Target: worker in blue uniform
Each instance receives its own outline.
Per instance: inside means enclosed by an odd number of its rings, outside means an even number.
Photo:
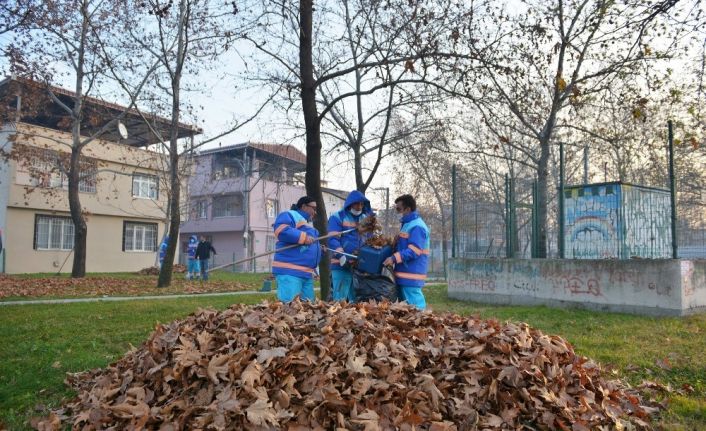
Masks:
[[[400,215],[401,229],[397,237],[395,251],[392,256],[386,259],[382,264],[389,267],[394,266],[394,273],[401,299],[420,309],[426,309],[426,302],[422,290],[427,274],[428,258],[430,251],[430,230],[416,210],[416,202],[413,196],[406,194],[395,199],[395,210]]]
[[[353,277],[351,267],[341,264],[341,255],[335,252],[344,252],[350,254],[355,254],[370,234],[361,234],[357,229],[361,221],[372,214],[371,206],[369,201],[362,192],[355,190],[349,193],[342,209],[332,214],[328,221],[328,234],[346,232],[340,235],[330,237],[328,241],[328,247],[332,252],[331,264],[332,288],[332,300],[337,301],[347,300],[352,303],[355,299],[353,289]]]
[[[275,236],[277,240],[276,249],[280,249],[287,246],[296,245],[300,246],[276,252],[273,259],[272,272],[275,277],[277,288],[277,296],[280,301],[289,302],[299,295],[304,300],[315,301],[313,282],[322,254],[321,246],[316,239],[319,235],[318,231],[310,224],[317,211],[317,204],[315,199],[305,195],[288,211],[283,212],[278,215],[273,226]]]

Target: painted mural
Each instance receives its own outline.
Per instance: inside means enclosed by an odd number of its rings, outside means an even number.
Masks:
[[[628,259],[632,257],[651,258],[668,258],[671,254],[670,208],[669,191],[654,189],[615,182],[611,183],[566,187],[565,192],[565,249],[567,258],[582,259],[598,259],[613,258]]]

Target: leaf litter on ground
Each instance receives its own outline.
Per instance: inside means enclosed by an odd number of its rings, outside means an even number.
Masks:
[[[418,310],[403,303],[312,303],[296,301],[289,304],[266,302],[257,306],[234,305],[221,312],[204,308],[182,320],[158,326],[146,342],[106,368],[68,375],[67,382],[79,395],[43,420],[33,422],[36,429],[53,430],[69,425],[76,429],[138,429],[179,430],[183,429],[246,430],[471,430],[494,429],[529,430],[581,430],[650,429],[650,416],[659,409],[619,380],[605,380],[599,366],[576,352],[563,338],[545,334],[522,323],[507,323]]]

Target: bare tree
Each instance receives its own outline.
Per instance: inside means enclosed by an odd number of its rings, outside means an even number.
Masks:
[[[658,46],[656,41],[664,8],[669,11],[669,2],[623,2],[579,0],[557,0],[550,2],[525,2],[524,6],[511,12],[502,9],[488,15],[490,28],[497,29],[484,35],[484,77],[480,79],[481,84],[466,89],[466,94],[480,114],[482,120],[491,130],[512,129],[519,140],[507,135],[500,135],[486,146],[488,152],[503,156],[500,146],[512,148],[513,157],[519,155],[534,167],[538,181],[539,219],[539,257],[547,257],[547,238],[550,165],[557,125],[576,120],[567,113],[568,108],[585,98],[601,94],[619,74],[631,74],[642,69],[638,66],[666,57],[667,47]]]
[[[306,189],[308,194],[316,199],[320,209],[314,224],[322,234],[326,232],[327,217],[321,192],[321,153],[326,141],[330,147],[339,145],[351,151],[357,187],[363,190],[368,187],[377,171],[384,148],[393,138],[388,134],[390,120],[397,107],[415,101],[405,99],[407,93],[400,91],[403,86],[427,82],[432,73],[434,61],[469,56],[455,50],[454,43],[473,22],[470,10],[455,2],[418,0],[412,1],[349,0],[342,3],[333,1],[318,3],[315,13],[312,0],[257,2],[256,13],[252,20],[258,22],[261,29],[246,36],[266,60],[253,76],[256,80],[272,83],[288,90],[278,104],[285,113],[303,114],[307,156]],[[326,296],[328,288],[328,265],[325,259],[321,264],[322,296]],[[364,179],[365,156],[373,156],[370,174]],[[294,33],[300,36],[295,43],[288,35]]]
[[[160,64],[158,77],[153,83],[153,109],[168,112],[171,123],[169,136],[163,136],[157,129],[151,128],[156,141],[167,156],[169,177],[167,182],[168,202],[168,228],[169,242],[158,280],[158,287],[165,287],[171,284],[173,263],[177,245],[182,213],[185,201],[182,197],[181,183],[184,177],[183,156],[240,128],[252,120],[271,99],[267,97],[251,117],[234,123],[197,143],[193,141],[180,146],[178,141],[184,137],[179,134],[181,119],[196,116],[192,106],[185,101],[190,91],[197,89],[203,92],[200,75],[209,72],[214,72],[224,54],[234,48],[235,41],[248,31],[238,18],[239,11],[236,3],[226,3],[213,0],[181,0],[175,3],[150,0],[142,4],[141,13],[134,17],[133,25],[128,28],[131,38],[143,51]],[[201,131],[194,130],[194,135]]]
[[[126,108],[109,121],[102,123],[87,110],[85,99],[90,95],[100,95],[101,88],[106,86],[107,76],[105,71],[115,67],[117,32],[124,24],[124,15],[114,12],[113,5],[102,1],[84,0],[45,2],[35,6],[13,29],[14,39],[6,49],[10,54],[11,71],[21,77],[31,78],[23,88],[25,105],[39,107],[49,104],[57,105],[66,117],[59,125],[71,132],[70,154],[68,162],[58,164],[68,179],[68,201],[75,234],[74,239],[72,277],[83,277],[85,273],[87,226],[80,200],[79,184],[83,179],[81,175],[83,149],[89,144],[114,128],[134,105],[138,94],[154,69],[147,69],[131,88],[130,102]],[[72,92],[69,100],[62,97],[52,83],[65,78],[73,81]],[[35,87],[38,81],[40,88]]]

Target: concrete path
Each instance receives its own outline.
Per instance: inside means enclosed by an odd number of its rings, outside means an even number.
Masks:
[[[163,295],[137,296],[114,297],[106,296],[101,297],[81,298],[59,299],[35,300],[24,300],[0,302],[0,306],[19,305],[48,304],[59,304],[78,303],[101,302],[143,300],[169,299],[188,298],[211,297],[235,295],[270,294],[276,293],[276,289],[270,292],[252,291],[218,292],[210,293],[181,294]]]

